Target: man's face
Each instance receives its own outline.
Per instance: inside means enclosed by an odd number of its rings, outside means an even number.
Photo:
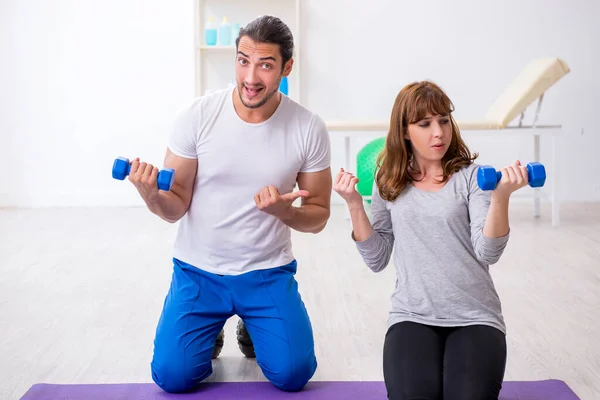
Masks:
[[[239,41],[235,67],[237,87],[240,99],[244,106],[255,109],[260,107],[267,103],[272,96],[278,92],[280,82],[283,76],[287,76],[291,70],[292,60],[287,63],[286,68],[282,70],[282,60],[278,44],[262,43],[255,42],[247,36],[243,36]]]

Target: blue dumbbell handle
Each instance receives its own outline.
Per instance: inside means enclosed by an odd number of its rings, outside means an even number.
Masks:
[[[502,176],[502,175],[501,171],[496,171],[496,183],[497,183],[501,180]]]
[[[165,190],[170,190],[174,180],[175,171],[171,168],[167,168],[159,171],[158,176],[157,183],[160,189]],[[131,169],[131,165],[128,159],[124,157],[118,157],[115,161],[115,165],[116,167],[117,161],[121,161],[121,165],[125,164],[124,174],[122,178],[117,175],[116,176],[115,167],[113,167],[113,177],[116,179],[121,179],[127,177],[130,173]]]
[[[480,188],[484,190],[493,190],[501,179],[502,175],[501,171],[497,170],[490,166],[480,166],[477,176],[477,182]],[[538,188],[543,186],[546,179],[545,168],[540,162],[531,162],[526,165],[526,168],[528,175],[529,186],[533,188]]]
[[[530,164],[529,163],[526,167],[527,169],[528,175],[528,179],[531,183],[532,179],[532,168]],[[501,180],[502,176],[502,175],[501,171],[496,171],[496,183],[497,183]]]
[[[131,164],[128,159],[127,159],[123,157],[119,157],[117,158],[121,160],[126,164],[126,168],[125,172],[124,177],[126,177],[130,174],[131,168]],[[167,170],[161,170],[160,169],[159,174],[164,171],[170,171],[170,169],[165,169]]]
[[[126,177],[130,174],[131,168],[131,164],[129,163],[127,163],[125,174],[125,178]]]

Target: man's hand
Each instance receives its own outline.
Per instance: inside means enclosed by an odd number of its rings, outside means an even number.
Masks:
[[[324,229],[330,214],[330,203],[332,183],[331,169],[327,168],[323,171],[299,173],[297,179],[299,190],[294,192],[281,195],[276,187],[272,185],[262,188],[258,194],[254,196],[255,203],[260,210],[276,217],[287,226],[297,231],[307,233],[317,233]],[[296,207],[291,204],[298,198],[302,198],[301,206]]]
[[[128,178],[130,182],[132,182],[140,194],[143,200],[148,204],[152,204],[156,202],[159,194],[158,185],[157,187],[158,168],[145,162],[141,162],[138,157],[131,162],[131,169]]]
[[[131,164],[131,169],[129,175],[129,179],[136,188],[150,211],[167,221],[173,223],[179,220],[187,211],[190,205],[193,192],[197,169],[197,159],[190,159],[177,156],[167,149],[164,164],[165,168],[173,168],[176,172],[175,180],[170,191],[159,191],[157,184],[158,168],[146,163],[140,162],[139,158],[134,159]]]
[[[305,190],[298,190],[298,191],[281,195],[276,187],[270,184],[269,186],[262,188],[260,192],[254,196],[255,203],[260,210],[283,220],[289,219],[293,213],[292,204],[298,197],[309,197],[309,192]]]

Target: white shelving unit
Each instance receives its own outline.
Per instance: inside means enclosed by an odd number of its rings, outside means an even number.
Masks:
[[[261,15],[272,15],[279,18],[291,28],[295,44],[293,69],[288,78],[289,90],[288,96],[301,103],[300,56],[300,0],[195,0],[195,67],[196,95],[201,96],[208,92],[226,88],[231,83],[235,83],[235,39],[232,35],[232,45],[228,46],[218,45],[207,45],[204,36],[204,28],[210,17],[219,25],[225,16],[231,25],[238,23],[241,28],[252,20]]]

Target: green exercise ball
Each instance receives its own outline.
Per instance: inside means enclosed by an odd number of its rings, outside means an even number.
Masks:
[[[372,189],[376,171],[376,163],[379,155],[385,147],[386,138],[382,137],[373,140],[366,144],[357,154],[356,163],[357,161],[357,177],[359,181],[357,185],[357,192],[369,200],[372,194]]]

